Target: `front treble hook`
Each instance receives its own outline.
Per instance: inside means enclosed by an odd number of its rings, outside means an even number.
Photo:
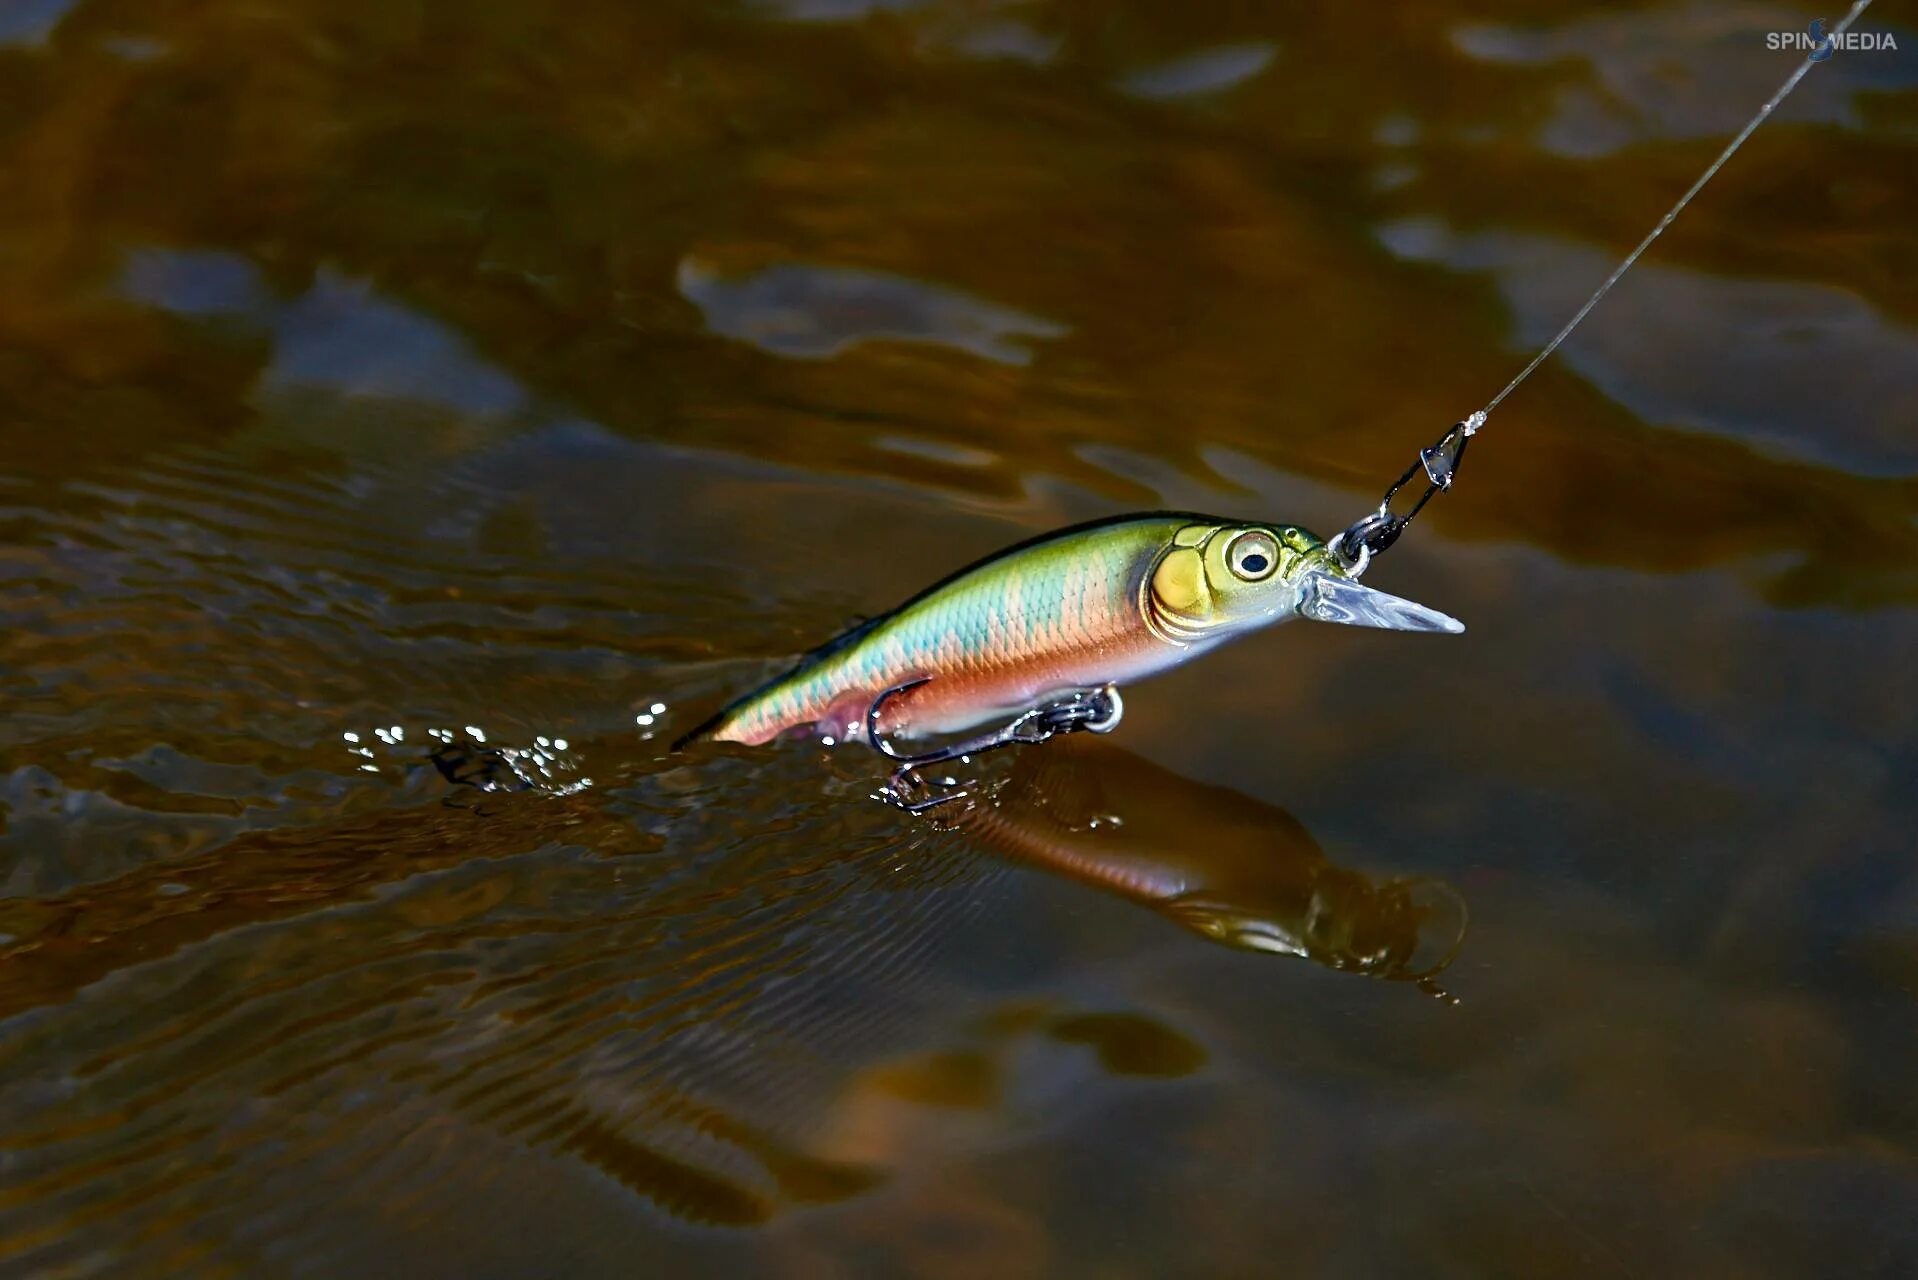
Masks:
[[[1036,745],[1062,733],[1084,730],[1097,733],[1109,733],[1121,720],[1125,706],[1114,684],[1074,691],[1033,708],[996,730],[918,754],[901,754],[880,732],[877,721],[887,700],[926,684],[934,677],[922,676],[893,686],[880,693],[868,707],[865,718],[866,739],[878,750],[898,763],[879,797],[908,812],[918,813],[970,794],[962,788],[918,800],[910,799],[913,774],[919,768],[1015,745]]]

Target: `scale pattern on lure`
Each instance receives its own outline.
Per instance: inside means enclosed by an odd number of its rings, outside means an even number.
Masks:
[[[1442,614],[1359,585],[1311,532],[1292,526],[1241,522],[1190,513],[1163,512],[1124,516],[1069,528],[1014,546],[943,580],[889,613],[865,623],[804,658],[793,670],[735,701],[685,738],[758,744],[809,726],[833,740],[866,739],[866,712],[888,691],[918,679],[924,682],[886,698],[877,728],[887,738],[948,734],[1025,711],[1063,693],[1130,681],[1171,668],[1229,639],[1295,614],[1326,620],[1406,630],[1461,632],[1463,626]]]

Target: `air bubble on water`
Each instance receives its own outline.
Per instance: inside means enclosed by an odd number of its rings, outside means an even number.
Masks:
[[[359,734],[351,731],[345,731],[343,735],[344,740],[351,743],[357,743],[361,740]]]
[[[553,740],[552,744],[555,749],[560,751],[564,751],[568,749],[568,741],[562,738],[558,738]]]
[[[476,741],[482,743],[486,742],[486,737],[483,731],[476,726],[469,725],[465,727],[465,733]]]
[[[663,714],[667,709],[667,705],[662,702],[656,702],[650,705],[650,712],[655,715]]]
[[[641,713],[636,716],[636,721],[639,725],[644,726],[653,724],[655,720],[655,714]]]

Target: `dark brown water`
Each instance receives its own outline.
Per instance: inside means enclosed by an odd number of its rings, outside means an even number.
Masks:
[[[1918,29],[1896,4],[1869,15],[1904,47],[1826,62],[1571,343],[1494,417],[1459,484],[1368,579],[1466,619],[1456,641],[1294,623],[1132,691],[1119,735],[993,763],[978,783],[998,807],[916,822],[871,800],[876,760],[804,746],[667,755],[663,745],[726,694],[979,553],[1074,518],[1165,505],[1339,528],[1436,432],[1498,388],[1790,68],[1763,40],[1816,14],[1767,4],[1397,6],[822,0],[624,4],[3,0],[0,35],[0,1271],[10,1275],[1906,1275],[1918,1270],[1918,291]],[[483,740],[511,794],[448,784],[428,751]]]

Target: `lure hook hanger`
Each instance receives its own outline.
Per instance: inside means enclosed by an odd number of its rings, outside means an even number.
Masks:
[[[1450,488],[1466,445],[1496,407],[1527,378],[1568,338],[1603,298],[1793,90],[1818,61],[1828,58],[1836,38],[1846,33],[1873,0],[1855,0],[1846,15],[1835,24],[1825,42],[1808,55],[1661,218],[1587,298],[1566,323],[1484,407],[1456,423],[1417,459],[1385,494],[1377,509],[1364,515],[1334,538],[1327,548],[1351,578],[1359,577],[1375,555],[1389,548],[1435,493]],[[1423,468],[1430,482],[1408,512],[1400,516],[1391,509],[1395,496]]]
[[[1483,409],[1454,424],[1435,443],[1421,450],[1417,458],[1387,490],[1378,506],[1336,536],[1327,548],[1345,569],[1348,577],[1358,578],[1375,555],[1389,548],[1436,493],[1450,489],[1470,440],[1487,418]],[[1397,494],[1422,470],[1427,478],[1427,486],[1403,515],[1392,509]]]
[[[1078,690],[1029,709],[999,729],[922,753],[902,755],[881,732],[877,721],[886,701],[928,683],[934,677],[924,675],[889,687],[871,701],[865,715],[866,738],[877,750],[898,764],[879,797],[908,812],[918,813],[969,794],[962,788],[917,801],[908,799],[910,776],[919,768],[1015,745],[1038,745],[1059,734],[1084,730],[1103,734],[1114,730],[1123,716],[1124,703],[1115,685],[1108,683],[1097,688]]]

